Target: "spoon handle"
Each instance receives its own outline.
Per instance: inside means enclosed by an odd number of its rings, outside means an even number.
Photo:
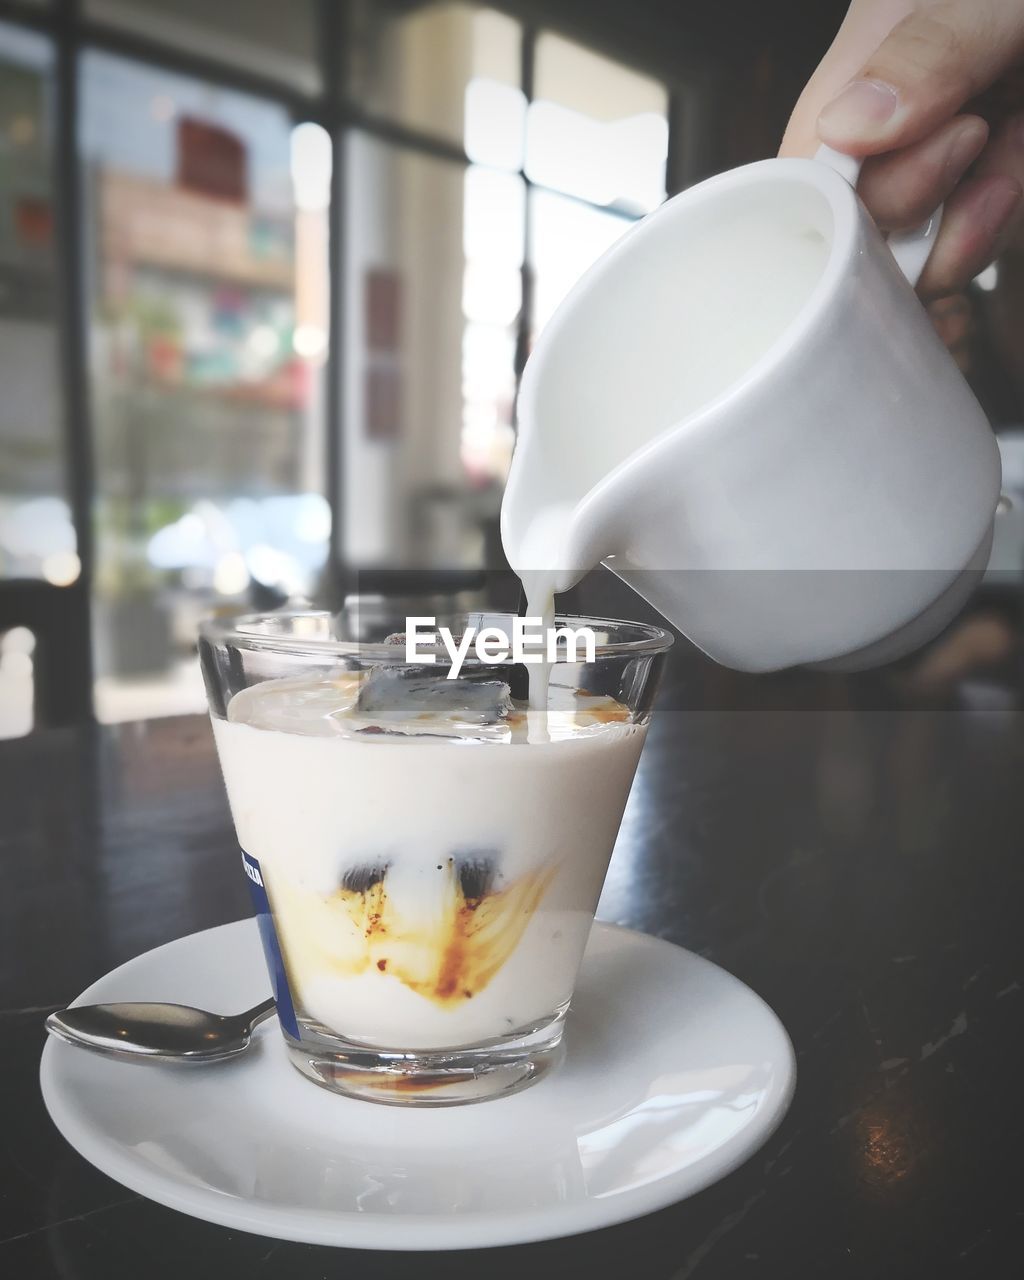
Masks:
[[[272,996],[251,1009],[244,1015],[251,1030],[264,1021],[276,1011],[276,999]]]

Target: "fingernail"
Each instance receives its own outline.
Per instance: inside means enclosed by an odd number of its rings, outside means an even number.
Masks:
[[[830,142],[871,140],[893,116],[899,104],[899,95],[897,89],[885,82],[874,80],[855,80],[849,84],[822,110],[818,120],[819,130],[824,140]]]
[[[993,237],[1003,230],[1007,222],[1018,206],[1024,193],[1019,185],[1015,183],[1011,185],[1000,185],[990,192],[979,210],[979,219],[987,232]]]
[[[982,148],[985,137],[985,131],[974,123],[964,126],[953,138],[944,162],[944,177],[947,183],[957,183],[972,163],[976,160]]]

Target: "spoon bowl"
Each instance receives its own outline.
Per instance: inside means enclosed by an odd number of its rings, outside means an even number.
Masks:
[[[221,1015],[189,1006],[168,1003],[136,1002],[75,1006],[50,1014],[46,1021],[46,1031],[67,1043],[110,1055],[137,1060],[173,1062],[207,1062],[223,1060],[244,1052],[250,1046],[253,1029],[276,1010],[274,1000],[270,998],[254,1008],[236,1015]]]

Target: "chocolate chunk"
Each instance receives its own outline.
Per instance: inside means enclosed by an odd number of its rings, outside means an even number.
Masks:
[[[497,851],[485,850],[475,851],[456,854],[454,861],[462,895],[467,903],[477,903],[492,891],[497,869]]]

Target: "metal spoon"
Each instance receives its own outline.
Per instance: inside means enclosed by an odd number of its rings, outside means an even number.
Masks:
[[[46,1021],[46,1030],[67,1043],[118,1057],[167,1062],[207,1062],[225,1059],[244,1052],[249,1046],[253,1029],[275,1011],[275,1000],[271,997],[248,1011],[235,1015],[220,1015],[184,1005],[146,1002],[102,1004],[72,1007],[50,1014]]]

